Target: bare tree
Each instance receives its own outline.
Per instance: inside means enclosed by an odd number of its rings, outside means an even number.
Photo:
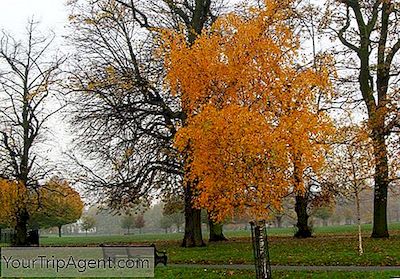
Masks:
[[[157,54],[157,43],[160,28],[172,28],[179,29],[184,25],[189,43],[192,43],[204,27],[209,26],[215,17],[211,12],[219,7],[220,1],[203,0],[191,1],[171,1],[167,0],[139,1],[120,0],[114,1],[100,0],[88,5],[73,5],[74,12],[71,18],[74,30],[71,40],[78,51],[71,75],[69,87],[74,91],[71,99],[74,105],[72,123],[75,128],[78,145],[85,155],[95,161],[93,168],[80,165],[87,175],[80,179],[92,189],[101,189],[103,198],[114,208],[137,204],[159,190],[170,193],[184,191],[186,219],[186,226],[183,246],[196,246],[203,245],[201,232],[200,211],[192,206],[192,187],[183,185],[184,162],[173,146],[173,139],[178,128],[185,124],[186,115],[181,107],[179,98],[172,95],[163,85],[164,72],[162,59]]]
[[[21,185],[21,189],[28,195],[35,194],[40,186],[39,181],[46,177],[50,170],[46,165],[45,158],[40,151],[40,145],[43,141],[46,128],[46,123],[49,118],[60,109],[51,107],[57,106],[54,97],[54,90],[57,86],[60,72],[59,68],[64,59],[56,57],[49,57],[50,47],[55,35],[48,37],[38,35],[37,23],[30,21],[27,28],[27,40],[22,42],[3,32],[0,42],[0,132],[1,135],[0,154],[2,160],[0,164],[1,174],[4,178],[17,181]],[[17,214],[15,227],[16,231],[15,245],[27,245],[27,224],[29,217],[26,198],[19,206]]]
[[[331,156],[329,156],[327,170],[325,178],[329,181],[333,191],[338,198],[342,200],[349,200],[355,203],[357,224],[358,226],[359,256],[364,253],[362,241],[361,218],[361,195],[372,188],[373,174],[373,161],[370,160],[373,155],[373,149],[367,134],[363,128],[356,125],[343,127],[338,131],[342,139],[335,146]]]
[[[368,127],[374,150],[374,216],[372,237],[380,238],[389,236],[387,224],[387,200],[388,188],[391,181],[389,165],[390,160],[388,146],[391,134],[399,132],[400,124],[399,92],[398,87],[400,66],[396,57],[400,48],[399,16],[400,12],[397,1],[367,0],[342,0],[340,1],[326,1],[327,12],[322,24],[331,34],[333,38],[337,38],[344,47],[337,54],[338,60],[343,59],[345,69],[342,73],[343,78],[350,87],[341,87],[342,91],[351,88],[346,93],[353,98],[354,111],[360,106],[365,109],[368,122]]]

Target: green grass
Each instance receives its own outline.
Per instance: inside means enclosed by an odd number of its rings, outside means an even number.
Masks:
[[[278,265],[358,265],[362,266],[375,265],[400,265],[400,224],[391,224],[391,237],[387,239],[373,239],[369,238],[370,225],[364,225],[364,249],[366,253],[362,256],[358,256],[357,248],[358,244],[355,226],[322,227],[315,229],[315,237],[308,239],[296,239],[292,237],[293,230],[287,228],[281,229],[268,229],[271,263]],[[155,243],[158,249],[167,251],[170,263],[225,264],[253,264],[253,255],[250,235],[250,231],[232,231],[225,233],[230,240],[222,243],[209,243],[207,247],[191,248],[183,248],[179,246],[183,234],[152,234],[130,235],[96,236],[97,235],[81,236],[48,237],[40,239],[43,246],[96,246],[102,243],[111,244],[126,244]]]
[[[190,278],[209,279],[225,278],[238,279],[236,278],[245,279],[255,279],[255,272],[250,270],[237,270],[196,268],[156,267],[155,272],[155,278],[166,279],[186,279]],[[394,271],[356,272],[326,271],[276,271],[272,270],[272,275],[274,279],[284,278],[293,279],[305,278],[326,279],[337,279],[341,278],[348,279],[386,279],[400,276],[400,272]],[[78,279],[84,279],[82,278],[75,278]]]
[[[170,233],[166,234],[160,233],[162,234],[146,234],[124,235],[98,235],[88,234],[88,236],[84,235],[64,236],[60,238],[55,235],[47,235],[40,240],[43,245],[61,246],[74,245],[72,246],[87,245],[97,245],[103,243],[125,243],[148,242],[153,242],[174,240],[179,241],[183,238],[183,233]],[[356,235],[357,231],[357,226],[353,225],[344,225],[338,226],[318,227],[314,228],[314,236],[318,237],[323,236],[328,236],[332,235],[336,236],[345,235]],[[268,236],[291,237],[294,233],[294,228],[268,228]],[[236,231],[227,231],[223,233],[229,238],[234,238],[251,237],[251,233],[250,230],[240,230]],[[389,229],[392,234],[400,234],[400,223],[389,224]],[[368,238],[373,226],[369,224],[363,224],[362,229],[365,237]],[[208,236],[205,231],[203,238],[207,240]]]
[[[346,265],[369,266],[373,265],[400,266],[400,224],[390,224],[390,231],[391,237],[387,239],[370,239],[371,225],[363,225],[365,254],[359,257],[357,253],[357,226],[317,227],[314,231],[314,237],[309,239],[296,239],[292,237],[294,229],[290,228],[275,229],[268,229],[271,265]],[[168,251],[169,263],[198,264],[253,264],[253,256],[250,231],[226,231],[229,241],[218,243],[208,243],[206,247],[190,248],[181,248],[180,244],[182,237],[182,233],[166,234],[113,235],[64,236],[60,238],[53,236],[48,236],[41,238],[41,245],[46,246],[97,246],[101,244],[146,244],[155,243],[158,249]],[[155,278],[255,278],[254,270],[227,270],[219,269],[187,268],[167,266],[168,267],[157,267],[155,271]],[[400,271],[352,272],[331,271],[327,272],[319,271],[273,271],[273,278],[388,278],[400,276]]]
[[[93,235],[89,234],[88,236],[84,235],[68,236],[63,236],[60,238],[54,235],[44,237],[40,239],[41,245],[48,246],[92,246],[102,244],[116,244],[146,242],[146,243],[150,242],[169,241],[177,241],[182,239],[182,234],[178,233],[171,234],[148,234],[126,235]]]
[[[362,257],[357,255],[357,238],[350,236],[341,236],[317,237],[310,239],[295,239],[291,237],[271,237],[269,243],[270,250],[271,264],[282,265],[392,265],[400,265],[400,235],[396,235],[389,239],[382,239],[378,240],[365,238],[365,253]],[[161,242],[157,243],[157,247],[168,251],[171,262],[180,263],[189,263],[226,264],[235,263],[240,264],[253,262],[252,248],[250,239],[246,238],[239,238],[223,243],[211,243],[207,247],[186,249],[179,247],[177,242]]]
[[[358,232],[358,227],[355,225],[341,225],[339,226],[315,227],[313,231],[314,236],[330,235],[349,234],[354,233],[354,234]],[[294,236],[295,228],[268,228],[268,235],[273,236]],[[241,237],[250,236],[250,230],[241,230],[239,231],[229,231],[224,233],[229,237]],[[372,230],[372,224],[363,224],[362,227],[363,232],[366,236],[369,235]],[[392,223],[388,225],[390,231],[400,231],[400,223]]]
[[[303,278],[334,279],[340,278],[349,279],[354,279],[358,278],[363,279],[388,279],[396,276],[400,276],[400,272],[392,271],[388,271],[380,272],[382,271],[366,272],[342,272],[336,271],[322,272],[300,271],[293,272],[295,271],[287,272],[277,271],[272,273],[274,279],[279,278],[293,278],[291,279]],[[245,276],[241,278],[246,278]]]
[[[164,278],[168,279],[183,278],[200,278],[204,279],[219,278],[248,278],[255,279],[255,272],[248,270],[234,270],[212,269],[186,268],[157,268],[155,274],[155,278]],[[397,276],[400,276],[400,271],[390,271],[358,272],[324,271],[272,271],[272,275],[274,279],[283,278],[293,279],[304,278],[329,279],[333,278],[358,279],[386,279]]]
[[[230,270],[210,269],[178,268],[160,268],[156,269],[155,278],[164,278],[168,279],[183,278],[200,278],[204,279],[219,278],[248,278],[255,279],[255,271]],[[334,279],[338,278],[353,279],[386,279],[397,276],[400,276],[400,272],[392,271],[386,271],[382,272],[378,271],[374,272],[342,272],[336,271],[330,272],[315,271],[311,272],[307,271],[273,271],[271,276],[275,279],[282,278],[294,279],[303,278]]]
[[[255,279],[255,272],[248,270],[234,270],[214,269],[192,268],[173,268],[163,267],[159,268],[157,267],[155,271],[155,278],[171,279],[180,278],[197,278],[201,279],[222,278],[248,278]]]

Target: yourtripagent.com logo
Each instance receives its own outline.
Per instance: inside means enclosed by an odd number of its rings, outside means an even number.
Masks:
[[[142,247],[120,246],[118,247],[11,247],[1,248],[1,277],[154,277],[154,247]]]

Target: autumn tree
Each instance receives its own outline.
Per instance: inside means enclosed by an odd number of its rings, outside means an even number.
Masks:
[[[328,164],[326,172],[326,177],[329,181],[333,191],[336,197],[354,202],[356,210],[356,216],[358,228],[359,254],[363,254],[361,223],[361,195],[372,188],[374,161],[370,159],[373,157],[373,147],[371,141],[368,136],[367,129],[361,126],[353,125],[354,126],[341,127],[339,131],[338,142],[333,149],[334,151],[327,159]]]
[[[32,200],[34,212],[31,212],[31,219],[29,223],[34,227],[43,228],[57,227],[59,236],[61,238],[62,226],[68,224],[76,222],[81,216],[83,208],[83,203],[78,192],[71,187],[67,181],[54,176],[40,189],[37,197]]]
[[[75,222],[80,218],[83,206],[82,202],[78,193],[68,185],[68,183],[57,178],[53,178],[40,188],[38,193],[27,195],[24,186],[16,182],[1,180],[0,185],[1,192],[0,199],[0,204],[2,208],[0,215],[0,223],[8,227],[14,227],[16,223],[18,211],[21,203],[24,202],[28,203],[27,210],[30,218],[28,223],[30,227],[37,228],[41,228],[58,227],[60,233],[62,224],[63,225]]]
[[[167,77],[169,88],[181,98],[183,109],[189,112],[186,125],[179,130],[176,137],[176,145],[183,154],[190,153],[186,163],[185,180],[195,186],[196,206],[206,208],[215,220],[221,221],[227,216],[231,216],[236,211],[248,211],[255,220],[264,219],[271,207],[280,208],[280,200],[289,193],[303,189],[303,174],[305,166],[316,171],[322,166],[324,150],[321,145],[311,143],[319,141],[331,127],[329,118],[323,113],[313,110],[317,90],[329,89],[328,70],[322,65],[316,68],[298,67],[295,62],[297,55],[298,41],[287,22],[292,12],[290,4],[276,1],[265,1],[266,9],[250,9],[245,16],[234,14],[218,19],[209,32],[205,30],[193,44],[188,44],[182,34],[166,32],[164,36],[165,42]]]
[[[50,56],[50,49],[54,36],[46,37],[38,35],[37,24],[32,21],[28,24],[24,41],[19,41],[3,31],[0,41],[0,93],[1,102],[0,109],[0,154],[1,158],[0,167],[2,176],[10,181],[18,181],[18,189],[28,198],[33,192],[37,192],[40,187],[38,180],[45,178],[50,169],[49,164],[40,149],[46,129],[46,122],[61,106],[54,97],[57,90],[60,72],[59,68],[64,58]],[[23,199],[18,205],[18,209],[15,216],[16,245],[27,245],[27,225],[29,218],[27,199]],[[52,105],[48,106],[51,99]]]
[[[172,223],[176,226],[178,232],[180,232],[180,228],[185,222],[184,208],[184,204],[183,199],[181,195],[172,194],[165,197],[164,202],[162,214],[165,218],[169,218]],[[164,219],[164,223],[168,223],[165,221]]]
[[[313,213],[313,216],[322,220],[323,224],[323,226],[328,226],[328,220],[333,214],[333,209],[327,206],[323,206],[316,208]]]
[[[142,231],[142,229],[145,225],[145,221],[144,216],[143,214],[139,214],[135,217],[134,222],[134,227],[139,229],[140,234]]]
[[[192,42],[205,26],[209,26],[215,16],[219,1],[204,0],[196,1],[174,1],[158,0],[142,2],[100,0],[93,3],[82,1],[73,1],[71,20],[73,31],[70,40],[78,51],[70,78],[69,88],[75,93],[70,100],[74,105],[72,121],[81,151],[95,162],[93,168],[81,165],[78,173],[86,172],[85,176],[80,176],[82,182],[88,185],[90,189],[100,189],[104,194],[103,198],[113,207],[118,209],[121,205],[129,207],[150,196],[153,191],[163,189],[173,193],[177,188],[182,189],[183,163],[179,158],[173,144],[173,139],[178,128],[186,122],[186,112],[181,108],[179,98],[163,87],[164,68],[160,57],[155,55],[155,38],[159,36],[160,28],[180,29],[185,35],[185,40]],[[203,245],[200,220],[200,212],[192,207],[192,193],[190,187],[186,187],[185,199],[186,203],[186,233],[183,242],[184,246],[196,246]]]
[[[130,230],[133,226],[134,227],[135,220],[134,216],[127,214],[128,215],[124,215],[121,219],[121,226],[123,229],[127,229],[127,233],[128,235],[130,234]]]
[[[11,227],[15,227],[17,219],[18,208],[20,203],[24,203],[26,199],[26,193],[25,189],[21,184],[14,181],[4,180],[6,179],[0,179],[0,205],[1,209],[0,214],[0,224],[7,228]]]
[[[160,220],[160,225],[159,223],[160,228],[164,229],[166,234],[167,232],[168,234],[168,229],[171,228],[172,224],[173,225],[172,217],[171,219],[170,215],[163,215],[161,219]]]
[[[84,230],[87,236],[88,231],[94,228],[96,224],[96,221],[94,217],[89,215],[86,215],[81,218],[81,226],[82,230]]]
[[[184,212],[177,212],[170,215],[169,215],[171,219],[173,224],[176,226],[177,232],[180,232],[181,230],[182,225],[184,225],[185,217],[183,213]]]
[[[389,236],[387,224],[387,195],[389,185],[396,174],[390,171],[389,164],[392,159],[389,155],[388,145],[391,141],[393,132],[399,131],[400,123],[399,105],[398,74],[398,62],[397,55],[400,48],[400,40],[398,36],[399,12],[397,1],[388,1],[376,0],[372,1],[352,0],[343,0],[339,1],[326,1],[326,14],[322,26],[331,32],[332,37],[337,39],[343,46],[345,50],[341,49],[338,55],[338,61],[345,57],[345,71],[342,76],[342,91],[347,93],[347,99],[353,98],[357,104],[357,100],[361,100],[366,112],[362,111],[368,120],[368,128],[374,151],[374,215],[372,237],[379,238]],[[351,107],[356,111],[356,105]]]

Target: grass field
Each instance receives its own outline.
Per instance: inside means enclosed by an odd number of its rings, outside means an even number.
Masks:
[[[293,233],[293,228],[268,229],[271,265],[300,265],[335,266],[339,265],[376,266],[400,266],[400,224],[391,224],[390,229],[391,238],[387,239],[370,239],[371,225],[363,225],[365,254],[359,257],[357,253],[357,226],[344,226],[315,228],[314,237],[309,239],[296,239],[292,237]],[[157,249],[167,251],[169,263],[190,264],[253,264],[253,256],[250,231],[226,231],[229,241],[218,243],[208,243],[206,247],[194,248],[180,248],[182,233],[166,234],[110,235],[98,235],[64,236],[60,238],[53,236],[44,236],[41,240],[41,246],[97,246],[101,244],[147,244],[156,243]],[[189,268],[167,266],[167,267],[157,267],[155,272],[156,278],[255,278],[254,270],[233,270],[194,268]],[[273,271],[273,278],[391,278],[400,275],[400,271],[368,272],[350,272],[332,271],[328,272],[316,271]]]
[[[358,256],[357,251],[358,244],[356,232],[356,226],[325,227],[315,229],[315,237],[307,239],[296,239],[292,237],[293,231],[286,228],[269,230],[269,241],[271,264],[276,265],[359,265],[363,266],[374,265],[400,265],[400,224],[392,224],[391,229],[391,237],[387,239],[373,239],[369,238],[370,225],[365,225],[364,246],[365,252],[363,256]],[[153,234],[98,236],[94,235],[82,236],[47,237],[41,239],[41,244],[45,246],[95,246],[102,244],[155,243],[158,249],[167,251],[169,256],[169,262],[173,263],[236,264],[253,264],[253,258],[250,231],[225,232],[230,241],[218,243],[210,243],[205,247],[187,249],[179,246],[183,234]]]
[[[156,268],[155,278],[166,278],[170,279],[179,278],[197,278],[201,279],[222,278],[248,278],[255,279],[255,272],[251,271],[233,270],[210,270],[204,269],[182,268]],[[400,272],[393,271],[377,272],[324,272],[292,271],[272,271],[272,278],[286,278],[293,279],[304,278],[333,279],[337,278],[356,279],[387,279],[400,275]]]

